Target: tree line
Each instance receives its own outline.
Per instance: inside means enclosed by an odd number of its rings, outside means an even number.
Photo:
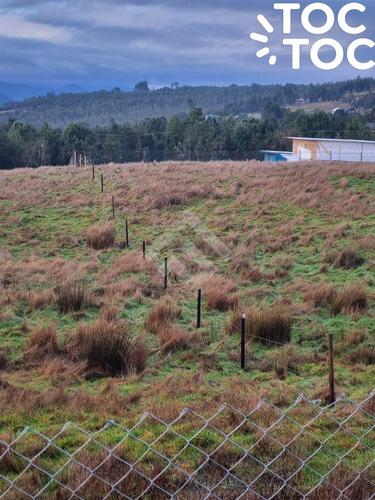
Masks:
[[[144,161],[190,160],[195,161],[260,159],[259,151],[263,149],[290,150],[291,146],[288,136],[302,136],[375,140],[375,132],[367,123],[373,116],[373,109],[367,117],[357,114],[338,113],[334,114],[322,112],[307,113],[302,110],[289,111],[270,101],[264,108],[261,118],[205,115],[201,108],[195,108],[186,117],[158,118],[147,119],[133,125],[113,123],[107,126],[90,127],[86,124],[72,123],[64,128],[53,128],[47,124],[38,129],[27,123],[11,120],[0,126],[0,169],[8,169],[19,167],[37,167],[41,165],[67,165],[71,160],[73,150],[86,155],[89,161],[94,164],[135,162]]]

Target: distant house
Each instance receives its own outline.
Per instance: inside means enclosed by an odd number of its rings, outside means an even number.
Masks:
[[[304,98],[300,98],[298,99],[297,99],[295,104],[298,106],[303,106],[306,102]]]
[[[369,162],[375,162],[375,141],[344,139],[315,138],[297,137],[289,137],[293,142],[293,151],[292,156],[294,160],[314,160],[327,161],[331,160],[338,161]]]

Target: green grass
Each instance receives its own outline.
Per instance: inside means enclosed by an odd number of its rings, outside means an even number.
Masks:
[[[236,282],[242,306],[287,300],[297,309],[291,341],[297,354],[314,353],[321,356],[318,361],[307,359],[290,369],[286,380],[278,380],[272,368],[264,368],[275,350],[255,342],[249,344],[247,370],[242,373],[239,366],[239,332],[229,335],[226,331],[229,314],[203,308],[203,328],[196,332],[196,291],[187,278],[171,284],[169,293],[174,301],[182,306],[182,317],[175,323],[198,339],[187,351],[164,355],[160,352],[158,337],[146,331],[145,322],[155,300],[149,297],[115,297],[119,318],[126,320],[132,336],[144,336],[150,352],[146,372],[140,376],[132,375],[124,379],[87,379],[82,371],[72,375],[47,374],[41,366],[23,367],[23,357],[29,333],[37,326],[55,324],[61,345],[80,325],[99,319],[102,293],[108,285],[104,278],[109,271],[115,271],[117,258],[129,251],[117,247],[97,253],[87,249],[84,232],[91,225],[108,221],[109,191],[99,198],[93,183],[69,181],[63,190],[49,189],[50,174],[35,172],[45,184],[39,203],[31,190],[23,192],[25,197],[32,197],[29,203],[20,199],[0,200],[3,220],[0,237],[1,249],[10,252],[13,264],[21,265],[18,277],[10,273],[11,283],[4,291],[15,290],[10,301],[0,304],[0,347],[12,364],[12,368],[0,373],[0,378],[13,386],[16,391],[33,391],[41,397],[60,387],[68,397],[101,397],[99,408],[93,402],[75,409],[71,405],[57,402],[35,404],[30,411],[22,402],[5,407],[0,416],[0,434],[16,434],[27,424],[52,435],[66,420],[73,420],[88,430],[98,429],[111,417],[110,390],[119,400],[116,417],[126,425],[136,420],[143,411],[153,407],[166,412],[166,417],[185,406],[193,407],[204,413],[208,402],[209,412],[226,398],[241,407],[248,399],[265,397],[279,405],[289,405],[301,392],[314,399],[327,384],[326,333],[333,333],[336,347],[336,378],[339,392],[357,400],[365,398],[375,385],[375,366],[349,363],[346,356],[359,346],[341,346],[352,330],[365,331],[365,340],[361,345],[369,349],[375,348],[373,287],[375,282],[373,249],[360,249],[365,261],[361,267],[347,271],[326,264],[326,252],[337,252],[347,247],[356,247],[360,238],[374,234],[375,218],[371,213],[358,217],[332,215],[326,211],[286,202],[275,205],[269,202],[260,213],[252,203],[241,204],[231,195],[221,199],[188,201],[185,205],[168,209],[143,211],[126,205],[115,220],[118,243],[123,240],[125,217],[130,219],[131,251],[141,251],[141,240],[148,240],[150,255],[155,241],[163,235],[164,244],[160,240],[156,261],[161,265],[164,256],[186,256],[193,249],[196,236],[194,228],[181,222],[185,209],[195,214],[212,234],[223,241],[227,233],[222,224],[226,221],[239,240],[238,246],[249,246],[248,233],[253,230],[278,238],[281,228],[292,221],[301,220],[286,231],[286,241],[280,250],[269,250],[273,239],[257,241],[252,264],[262,272],[262,278],[255,283],[231,272],[231,258],[208,256],[196,251],[195,262],[202,263],[208,258],[217,272]],[[25,290],[53,289],[57,282],[50,266],[58,258],[84,267],[84,281],[95,296],[96,303],[77,314],[60,314],[54,302],[34,311],[25,298]],[[360,314],[331,316],[328,307],[303,309],[303,290],[298,283],[313,284],[325,280],[338,289],[348,282],[365,282],[369,296],[369,307]],[[337,175],[330,180],[339,192],[354,192],[374,203],[375,176],[364,178],[345,174],[346,186]],[[332,455],[325,451],[311,459],[312,471],[304,473],[303,483],[306,488],[314,483],[317,474],[323,474],[330,469]],[[119,271],[111,283],[125,283],[134,278],[141,287],[155,279],[162,281],[162,276],[150,276],[148,271],[133,273]],[[218,448],[221,436],[206,428],[192,440],[196,446],[206,450]],[[60,438],[59,446],[73,452],[83,440],[79,431],[73,431]],[[151,441],[163,431],[155,422],[134,432],[135,437]],[[122,452],[135,460],[144,452],[144,446],[135,440],[124,445]],[[108,445],[116,444],[123,431],[111,426],[100,438]],[[190,448],[180,460],[193,469],[201,458],[199,452]],[[165,438],[164,448],[174,457],[182,442],[174,435]],[[350,445],[347,435],[329,443],[331,452],[336,453]],[[43,263],[47,269],[34,272],[21,267],[30,257]],[[293,257],[285,275],[270,280],[265,276],[279,270],[283,260]],[[243,446],[254,445],[255,435],[237,435],[234,441]],[[57,467],[62,457],[57,453],[42,459],[48,468]],[[346,223],[348,227],[343,236],[334,238],[327,248],[327,236]],[[25,182],[23,176],[13,175],[9,182],[16,186]],[[354,456],[353,466],[360,466],[360,456]],[[224,181],[222,188],[229,190],[233,182]],[[53,180],[58,182],[62,173],[53,172]],[[116,183],[111,179],[106,185],[116,190]],[[25,441],[25,450],[32,448],[33,442]],[[360,433],[365,427],[358,423],[355,430]],[[188,428],[189,440],[195,433]],[[79,196],[87,201],[78,204]],[[371,460],[369,453],[362,460]],[[128,181],[128,187],[138,183]],[[322,265],[328,266],[323,274]]]

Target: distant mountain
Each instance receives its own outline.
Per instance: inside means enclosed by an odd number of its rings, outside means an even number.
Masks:
[[[0,107],[0,122],[4,122],[11,118],[29,123],[35,126],[41,126],[46,122],[55,127],[62,127],[72,122],[84,122],[91,126],[106,125],[114,121],[120,123],[132,123],[154,117],[185,116],[193,107],[201,107],[206,114],[212,113],[237,115],[261,112],[269,103],[281,106],[291,106],[301,99],[305,102],[340,101],[346,102],[353,106],[360,105],[360,100],[375,88],[375,79],[371,78],[358,79],[335,83],[313,84],[260,85],[254,84],[247,86],[232,85],[228,87],[190,87],[164,88],[150,91],[146,89],[138,92],[124,92],[117,88],[110,91],[103,90],[94,92],[50,94],[44,97],[33,97],[22,102]]]
[[[8,102],[21,102],[29,98],[46,96],[50,93],[60,94],[63,93],[78,93],[83,92],[87,89],[76,85],[68,85],[61,87],[56,87],[38,86],[0,81],[0,104]]]
[[[0,93],[5,95],[8,97],[8,101],[22,101],[27,98],[34,96],[42,96],[47,94],[48,90],[44,89],[40,87],[36,87],[24,84],[8,83],[9,82],[0,81]]]
[[[11,98],[3,93],[1,91],[0,93],[0,105],[6,103],[10,102],[11,100]]]

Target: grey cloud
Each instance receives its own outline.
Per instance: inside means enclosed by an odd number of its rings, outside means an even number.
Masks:
[[[67,29],[70,35],[68,40],[60,43],[16,38],[0,38],[0,73],[3,80],[25,81],[41,84],[67,84],[74,83],[85,86],[103,86],[107,87],[132,85],[137,79],[146,78],[158,86],[176,80],[186,84],[222,84],[259,82],[263,83],[289,81],[318,81],[354,77],[360,74],[346,65],[333,73],[319,71],[307,62],[304,71],[294,72],[290,69],[290,57],[281,46],[279,33],[270,37],[271,48],[279,54],[278,69],[269,67],[265,61],[258,61],[254,54],[258,46],[249,39],[249,33],[257,28],[256,14],[264,13],[277,25],[280,20],[272,9],[273,1],[261,0],[189,0],[139,0],[135,1],[117,0],[0,0],[0,13],[11,14],[29,22]],[[375,8],[374,0],[365,0],[368,10],[365,18],[369,29],[368,36],[374,38]],[[343,0],[325,0],[336,7],[347,2]],[[336,29],[335,36],[342,40],[347,39]],[[303,6],[311,2],[302,0]],[[354,14],[353,21],[360,17]]]

